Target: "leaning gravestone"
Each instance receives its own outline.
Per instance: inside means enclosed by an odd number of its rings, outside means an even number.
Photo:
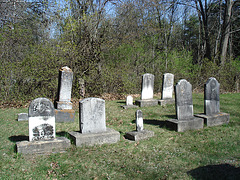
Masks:
[[[129,95],[128,97],[127,95],[126,101],[126,105],[122,105],[121,107],[125,109],[131,108],[135,108],[139,107],[135,105],[133,103],[133,97]]]
[[[154,75],[152,74],[147,73],[142,76],[142,85],[141,100],[136,100],[136,104],[140,106],[140,107],[149,106],[154,106],[158,105],[158,100],[153,99],[154,85]]]
[[[106,128],[105,109],[105,101],[99,98],[86,98],[79,102],[79,125],[80,131],[78,132],[70,132],[69,134],[73,141],[76,146],[92,146],[96,144],[115,143],[119,141],[120,140],[120,136],[119,132],[109,128]]]
[[[29,141],[27,141],[17,142],[17,151],[18,153],[29,154],[42,153],[57,152],[61,152],[63,151],[70,146],[70,142],[67,138],[61,137],[63,138],[56,138],[55,125],[55,112],[53,104],[51,101],[45,98],[38,98],[34,100],[30,103],[29,110]]]
[[[146,130],[143,127],[143,117],[142,112],[141,110],[137,110],[136,113],[136,131],[127,132],[125,136],[125,138],[129,139],[130,140],[137,141],[148,138],[154,136],[154,132]]]
[[[66,67],[62,67],[59,71],[59,80],[58,95],[59,95],[57,103],[57,109],[55,110],[56,116],[56,122],[74,122],[75,115],[75,111],[72,109],[71,94],[73,77],[73,73],[71,69],[69,67],[65,66]]]
[[[199,114],[195,116],[200,117],[204,119],[204,123],[208,126],[214,126],[218,125],[227,124],[229,123],[229,117],[230,115],[226,113],[220,112],[220,97],[219,99],[220,91],[220,85],[216,79],[212,77],[208,79],[208,80],[204,86],[204,114]]]
[[[174,104],[175,100],[174,102],[173,95],[173,91],[174,75],[170,73],[166,73],[163,75],[162,90],[162,97],[160,101],[159,99],[159,104],[162,106],[168,104]]]
[[[172,119],[167,121],[167,126],[172,129],[176,130],[178,132],[182,132],[188,130],[196,129],[200,129],[203,128],[203,120],[202,118],[194,117],[193,114],[192,92],[192,86],[189,82],[184,79],[183,79],[179,81],[175,87],[175,103],[176,113],[177,119]]]

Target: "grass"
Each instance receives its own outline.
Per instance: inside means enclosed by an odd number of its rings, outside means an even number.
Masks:
[[[124,139],[125,132],[135,130],[135,113],[136,109],[130,109],[124,110],[120,106],[125,103],[123,100],[111,101],[106,101],[106,120],[107,126],[120,132],[121,136],[121,141],[115,144],[78,148],[73,146],[64,153],[59,153],[47,155],[32,155],[24,156],[13,151],[17,140],[24,140],[28,138],[28,122],[20,122],[16,121],[18,112],[27,112],[27,109],[1,109],[0,112],[0,165],[1,169],[0,176],[1,179],[104,179],[240,179],[240,113],[239,109],[240,105],[240,94],[234,94],[223,94],[220,96],[221,100],[221,112],[230,113],[230,124],[213,127],[204,127],[204,129],[184,132],[180,133],[166,129],[163,125],[165,120],[170,119],[175,117],[175,109],[174,105],[138,108],[142,110],[144,118],[144,128],[155,132],[155,136],[146,140],[135,142]],[[57,123],[56,128],[57,136],[64,136],[70,131],[79,131],[78,116],[78,111],[74,123]],[[194,113],[203,113],[203,94],[193,94]]]

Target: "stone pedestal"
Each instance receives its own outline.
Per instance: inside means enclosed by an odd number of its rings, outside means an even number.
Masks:
[[[74,122],[75,116],[75,111],[71,109],[68,110],[68,109],[59,110],[55,109],[55,113],[56,121],[57,123],[66,122]]]
[[[167,128],[169,128],[178,132],[183,132],[187,130],[191,130],[202,129],[204,124],[204,120],[202,118],[194,117],[191,119],[181,120],[175,119],[167,120],[166,123]]]
[[[60,152],[65,152],[67,148],[69,148],[71,144],[69,139],[68,139],[64,137],[59,137],[57,138],[48,140],[36,141],[24,141],[18,142],[16,143],[17,153],[26,154],[44,154]]]
[[[147,99],[143,100],[136,100],[135,103],[137,105],[140,107],[153,106],[157,106],[158,104],[158,100],[154,99]]]
[[[127,132],[125,136],[125,138],[129,139],[130,140],[137,141],[149,138],[150,137],[154,136],[154,132],[152,131],[147,130],[144,130],[140,131],[135,131]]]
[[[74,144],[78,147],[87,146],[91,146],[105,144],[110,144],[118,142],[120,139],[120,134],[119,132],[109,128],[107,128],[105,132],[93,133],[89,133],[83,134],[79,132],[69,132],[70,137],[73,141]]]
[[[174,104],[175,102],[175,100],[173,99],[160,99],[162,100],[158,100],[159,105],[164,106],[168,104]]]
[[[195,115],[196,117],[203,118],[204,120],[204,124],[207,126],[215,126],[219,125],[228,124],[229,122],[230,115],[226,113],[220,112],[221,113],[211,115],[199,114]]]

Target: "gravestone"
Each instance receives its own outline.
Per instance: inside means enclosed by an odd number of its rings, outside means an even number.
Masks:
[[[80,131],[78,132],[69,132],[69,134],[71,138],[76,146],[92,146],[96,144],[103,144],[107,143],[109,144],[118,142],[120,140],[120,136],[119,132],[109,128],[106,128],[105,109],[105,101],[99,98],[88,98],[81,100],[79,103],[79,125]]]
[[[170,73],[166,73],[163,75],[162,88],[162,97],[160,101],[159,99],[159,103],[162,107],[163,106],[167,104],[174,104],[175,100],[174,102],[173,95],[173,91],[174,75]]]
[[[28,113],[19,113],[18,116],[18,121],[28,121],[29,117],[28,118]]]
[[[230,115],[226,113],[220,112],[220,85],[216,79],[212,77],[208,79],[208,80],[204,86],[204,114],[199,114],[195,116],[200,117],[204,119],[204,123],[208,126],[214,126],[218,125],[227,124],[229,123],[229,117]]]
[[[136,105],[141,106],[139,107],[150,106],[154,106],[158,105],[158,100],[154,99],[153,100],[154,84],[154,75],[152,74],[147,73],[142,76],[142,87],[141,96],[141,100],[136,100]]]
[[[146,139],[150,137],[154,136],[154,132],[147,130],[146,131],[143,127],[143,117],[142,112],[141,110],[137,110],[136,113],[136,131],[127,132],[125,135],[125,139],[126,138],[130,140],[137,141],[144,139]]]
[[[30,154],[41,153],[59,152],[66,151],[64,150],[70,146],[70,141],[66,138],[56,138],[55,125],[55,110],[52,102],[49,100],[45,98],[38,98],[36,99],[35,99],[30,103],[28,116],[29,118],[29,141],[27,141],[17,142],[17,153]]]
[[[135,105],[133,103],[133,97],[129,95],[128,97],[127,95],[126,101],[126,105],[122,105],[121,107],[125,109],[131,108],[135,108],[139,107]]]
[[[189,82],[184,79],[182,79],[176,84],[175,89],[175,106],[177,119],[172,119],[167,121],[167,126],[179,132],[183,132],[183,131],[195,129],[199,129],[203,128],[203,120],[202,118],[194,117],[193,109],[192,96],[192,86]]]
[[[57,106],[55,111],[56,115],[56,122],[74,122],[75,115],[75,111],[72,109],[71,94],[73,77],[73,73],[72,71],[69,67],[65,66],[66,67],[62,67],[59,71],[59,75],[58,92],[58,97]]]

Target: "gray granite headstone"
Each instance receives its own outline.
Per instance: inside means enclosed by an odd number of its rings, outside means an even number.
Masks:
[[[73,73],[71,69],[69,67],[65,66],[66,67],[62,67],[59,71],[59,101],[57,103],[57,109],[61,110],[64,109],[72,109],[71,96],[72,85],[73,77]]]
[[[149,99],[153,99],[154,83],[154,76],[153,74],[147,73],[148,74],[144,74],[142,77],[142,86],[141,99],[144,100]]]
[[[105,102],[103,99],[97,98],[87,98],[79,102],[79,117],[80,133],[84,134],[85,133],[97,133],[106,131],[105,109]]]
[[[136,131],[142,131],[143,129],[143,118],[142,111],[141,110],[137,110],[136,113]]]
[[[186,80],[185,79],[181,79],[177,84],[175,87],[176,108],[176,113],[178,121],[179,120],[189,119],[193,118],[193,111],[192,94],[192,85]]]
[[[51,101],[45,98],[38,98],[36,99],[35,99],[30,103],[28,117],[29,115],[29,141],[42,140],[51,139],[55,138],[55,112],[53,104]]]
[[[174,75],[170,73],[165,73],[163,76],[162,91],[162,97],[163,101],[165,99],[172,99],[173,91]]]
[[[133,105],[133,97],[129,95],[128,97],[127,95],[126,101],[126,105],[128,106],[131,105],[129,106]]]
[[[206,115],[210,115],[219,113],[220,111],[220,102],[219,93],[220,95],[219,89],[220,85],[216,79],[212,77],[210,78],[209,78],[204,87],[204,112]]]

